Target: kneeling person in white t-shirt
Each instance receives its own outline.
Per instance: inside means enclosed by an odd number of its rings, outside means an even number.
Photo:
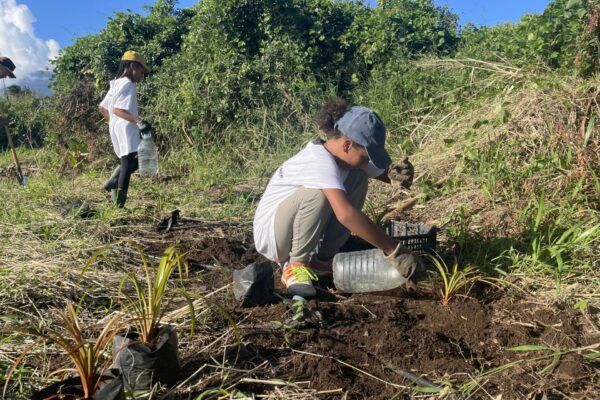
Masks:
[[[283,265],[282,280],[291,294],[310,297],[316,294],[312,281],[321,276],[332,275],[332,258],[345,243],[352,232],[383,251],[387,256],[387,260],[395,266],[409,279],[418,266],[417,258],[374,224],[361,210],[364,204],[368,187],[368,178],[376,178],[385,182],[390,182],[388,174],[391,160],[384,146],[386,136],[384,124],[375,112],[365,107],[347,107],[346,102],[338,98],[332,98],[325,103],[317,117],[318,126],[329,136],[327,141],[316,140],[311,142],[297,154],[283,163],[272,176],[257,208],[254,220],[254,238],[257,250],[266,257]],[[406,188],[412,183],[413,167],[406,159],[400,166],[396,166],[394,171]],[[321,237],[324,237],[318,252],[310,257]]]

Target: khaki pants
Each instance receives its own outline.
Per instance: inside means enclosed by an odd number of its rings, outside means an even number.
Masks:
[[[350,232],[337,221],[330,205],[322,190],[301,187],[280,204],[275,215],[274,226],[278,257],[279,262],[289,261],[291,263],[299,262],[307,264],[311,253],[317,245],[322,235],[323,241],[319,249],[318,258],[323,259],[328,259],[334,256],[348,239]],[[344,183],[349,201],[356,208],[361,210],[365,202],[368,186],[368,177],[364,171],[357,169],[350,172]]]

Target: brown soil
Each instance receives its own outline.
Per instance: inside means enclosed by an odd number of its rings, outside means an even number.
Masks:
[[[374,399],[408,399],[417,396],[408,387],[415,387],[407,372],[442,386],[447,382],[451,384],[458,398],[468,397],[458,391],[473,377],[478,378],[470,398],[489,398],[502,394],[504,399],[556,399],[563,398],[592,399],[599,392],[597,365],[586,361],[577,353],[565,354],[541,376],[542,370],[552,362],[551,351],[510,352],[511,347],[526,345],[539,345],[565,350],[597,343],[600,339],[598,332],[582,314],[564,302],[538,303],[535,298],[512,292],[504,292],[483,288],[471,297],[457,297],[447,306],[443,306],[435,295],[426,292],[408,293],[403,289],[383,294],[343,295],[330,288],[322,287],[317,299],[309,301],[309,308],[322,314],[325,326],[290,330],[275,327],[272,321],[285,321],[291,315],[283,301],[265,307],[239,308],[230,291],[218,300],[232,310],[242,337],[243,347],[236,359],[233,351],[228,362],[238,370],[253,371],[245,376],[263,380],[281,379],[287,382],[308,382],[302,386],[317,391],[336,391],[329,395],[321,394],[318,398]],[[231,283],[231,271],[261,258],[252,247],[249,233],[227,238],[193,237],[192,232],[170,233],[188,250],[194,285],[198,290],[210,292]],[[190,374],[214,358],[223,358],[222,350],[210,355],[197,352],[199,346],[192,341],[184,351],[185,370]],[[236,389],[257,394],[273,394],[273,386],[253,382],[238,384]],[[226,380],[196,376],[201,383],[192,392],[198,394],[210,387],[232,384]],[[228,328],[226,321],[217,319],[211,325],[211,341]],[[513,367],[486,377],[481,374],[520,359],[527,360]],[[276,291],[286,297],[276,270]],[[190,393],[188,388],[179,398],[189,398]],[[550,357],[537,361],[530,360],[541,355]]]

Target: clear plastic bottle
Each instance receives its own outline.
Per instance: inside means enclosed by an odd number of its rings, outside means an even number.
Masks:
[[[394,289],[404,284],[407,280],[395,268],[385,261],[383,251],[376,249],[372,249],[363,251],[339,253],[333,258],[333,278],[336,288],[342,292],[349,293],[359,293],[383,291]]]
[[[142,134],[142,140],[138,147],[138,154],[139,172],[141,176],[147,176],[156,175],[158,172],[158,157],[157,148],[153,140],[151,133]]]

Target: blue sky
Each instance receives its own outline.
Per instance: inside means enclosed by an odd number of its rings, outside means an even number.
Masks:
[[[62,47],[68,46],[78,37],[91,33],[96,33],[104,27],[108,19],[116,12],[123,12],[129,9],[135,12],[144,12],[144,6],[154,4],[154,0],[24,0],[17,0],[17,3],[26,4],[37,19],[35,26],[36,33],[39,37],[56,39]],[[183,8],[196,4],[199,0],[179,0],[178,7]]]
[[[104,27],[108,18],[116,12],[130,9],[136,12],[143,12],[143,5],[152,4],[152,0],[60,0],[56,1],[42,0],[17,0],[17,4],[26,4],[37,20],[34,25],[37,36],[44,39],[55,39],[63,47],[67,46],[72,43],[75,38],[91,33],[96,33]],[[446,5],[460,16],[460,23],[472,22],[478,25],[493,25],[506,22],[517,22],[524,13],[541,13],[550,1],[546,0],[436,0],[436,5]],[[184,8],[195,4],[198,0],[180,0],[178,6]]]
[[[551,2],[548,0],[466,0],[435,0],[436,4],[441,6],[446,5],[460,17],[460,23],[464,25],[469,22],[479,26],[483,25],[487,26],[501,24],[507,22],[518,22],[523,14],[528,13],[535,14],[542,13],[546,7]]]
[[[9,56],[17,64],[16,79],[5,83],[24,85],[40,93],[47,92],[46,84],[51,73],[46,68],[49,60],[57,56],[61,48],[67,47],[79,37],[99,32],[106,24],[108,19],[116,12],[131,10],[135,12],[144,12],[144,5],[154,4],[153,0],[0,0],[0,55]],[[437,5],[446,5],[459,16],[461,25],[469,22],[479,25],[492,25],[508,22],[517,22],[524,13],[541,13],[551,0],[434,0]],[[178,4],[180,8],[190,7],[199,0],[179,0]],[[364,0],[374,4],[377,0]]]

